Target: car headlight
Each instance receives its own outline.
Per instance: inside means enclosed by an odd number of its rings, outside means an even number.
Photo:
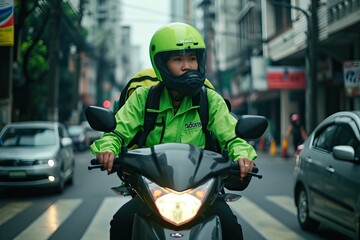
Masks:
[[[47,164],[51,167],[53,167],[55,164],[56,163],[54,159],[43,159],[41,160],[35,160],[33,164],[34,165],[42,165]]]
[[[143,177],[148,186],[154,200],[156,206],[159,212],[163,219],[173,224],[178,226],[188,222],[194,218],[198,212],[207,196],[209,190],[214,183],[214,179],[211,179],[205,183],[201,185],[196,188],[187,190],[182,192],[178,192],[171,189],[161,187],[155,183]]]

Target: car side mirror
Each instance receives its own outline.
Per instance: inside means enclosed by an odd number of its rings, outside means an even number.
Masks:
[[[62,147],[66,147],[72,145],[73,143],[71,138],[65,137],[61,139],[61,145]]]
[[[334,146],[333,149],[332,153],[334,158],[341,160],[350,161],[354,161],[355,157],[355,152],[352,146],[342,145],[337,145],[339,146]]]

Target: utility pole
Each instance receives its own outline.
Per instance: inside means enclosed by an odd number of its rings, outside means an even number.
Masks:
[[[203,17],[204,29],[203,36],[206,47],[206,51],[207,61],[206,60],[207,74],[208,78],[211,79],[212,83],[217,87],[219,86],[218,80],[215,76],[215,68],[213,65],[213,48],[212,44],[213,40],[212,19],[212,14],[210,11],[210,5],[212,4],[212,0],[203,0],[199,5],[203,10]]]
[[[0,7],[2,11],[12,15],[6,21],[2,21],[0,25],[0,55],[2,59],[0,66],[0,83],[1,81],[0,90],[0,131],[4,125],[11,122],[12,96],[12,78],[13,56],[14,34],[14,2],[10,1],[2,1],[2,2]]]
[[[318,44],[318,18],[317,14],[318,8],[318,0],[311,0],[311,40],[310,38],[311,43],[310,60],[311,60],[310,64],[312,69],[310,77],[311,81],[309,85],[311,85],[307,89],[309,92],[308,96],[310,104],[308,105],[306,110],[309,115],[308,118],[308,131],[309,133],[315,129],[318,123],[317,120],[317,98],[318,84],[317,71],[317,66],[318,50],[317,52]]]
[[[8,123],[11,122],[12,97],[12,74],[13,52],[13,46],[0,46],[0,55],[3,59],[3,61],[0,65],[0,75],[1,79],[0,96],[0,131],[4,125]]]
[[[77,44],[76,49],[74,53],[75,59],[74,58],[75,67],[75,71],[73,83],[72,102],[71,106],[72,110],[72,117],[76,118],[71,120],[78,122],[80,121],[81,112],[82,110],[82,106],[80,106],[80,102],[79,89],[81,74],[81,65],[82,61],[81,57],[83,50],[82,42]],[[79,33],[81,33],[81,26],[84,10],[84,4],[85,0],[80,0],[79,3],[79,20],[76,25],[76,28]]]
[[[59,106],[58,102],[59,96],[59,48],[60,50],[59,34],[61,11],[61,0],[50,0],[51,6],[50,11],[50,17],[49,22],[50,32],[49,36],[50,36],[49,62],[48,91],[48,104],[47,119],[50,121],[58,121],[59,117],[58,115],[59,111]]]

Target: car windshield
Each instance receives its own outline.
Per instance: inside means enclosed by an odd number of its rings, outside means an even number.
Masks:
[[[70,136],[77,136],[83,134],[84,131],[82,127],[80,126],[69,126],[68,129]]]
[[[4,146],[8,147],[15,146],[27,146],[31,147],[38,146],[45,146],[54,145],[56,141],[55,140],[55,134],[53,129],[45,128],[31,128],[27,129],[21,128],[9,128],[2,136],[0,140],[0,146]]]

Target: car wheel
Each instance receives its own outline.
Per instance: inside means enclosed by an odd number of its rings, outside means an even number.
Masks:
[[[64,190],[65,186],[65,174],[63,168],[61,168],[59,172],[59,180],[58,185],[54,188],[56,189],[54,189],[57,194],[62,194]]]
[[[297,219],[300,226],[303,230],[310,231],[315,231],[318,227],[320,223],[309,216],[309,202],[307,192],[302,187],[297,195]]]
[[[71,169],[71,173],[69,179],[67,180],[67,184],[72,185],[74,184],[74,177],[75,165],[75,161],[73,161]]]

